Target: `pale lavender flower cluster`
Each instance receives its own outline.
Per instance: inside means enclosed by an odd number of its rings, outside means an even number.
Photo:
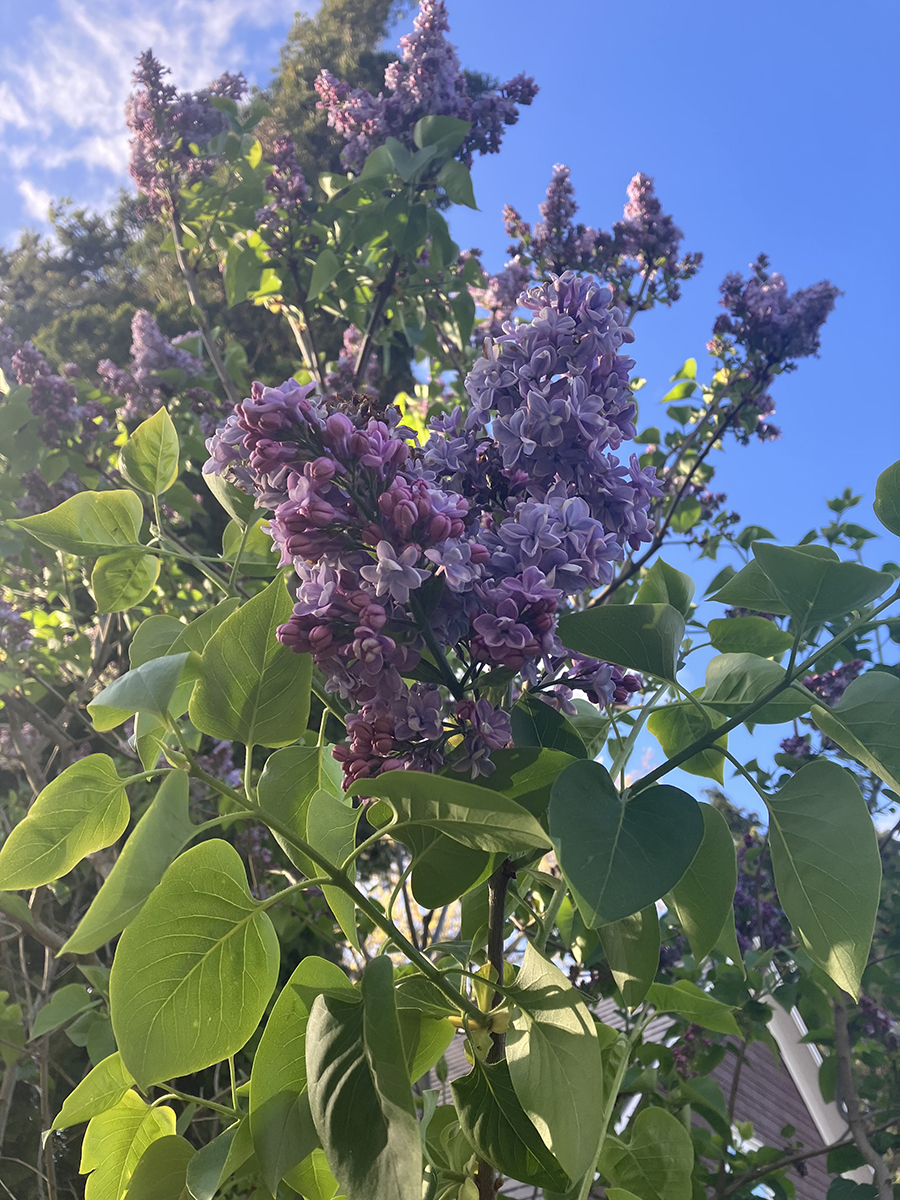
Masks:
[[[199,376],[203,371],[202,361],[178,345],[179,341],[195,338],[197,334],[187,334],[171,341],[162,333],[152,315],[144,309],[136,311],[132,321],[131,369],[120,368],[108,359],[100,361],[97,367],[98,375],[111,394],[126,401],[120,413],[123,420],[129,421],[139,419],[156,411],[163,401],[164,395],[171,394],[173,389],[162,376],[165,371],[176,370],[182,372],[187,379]]]
[[[246,94],[247,84],[242,74],[233,75],[226,72],[203,90],[179,93],[165,78],[170,72],[147,50],[139,56],[132,80],[138,90],[126,102],[126,123],[131,134],[130,173],[152,214],[169,211],[175,194],[185,183],[208,176],[218,160],[205,151],[211,141],[229,128],[228,118],[211,103],[217,97],[238,101]]]
[[[257,225],[272,249],[282,254],[292,250],[299,228],[307,223],[307,216],[302,206],[310,198],[310,191],[297,159],[294,140],[290,134],[275,139],[269,160],[273,168],[270,174],[266,177],[265,188],[272,196],[271,202],[256,212]]]
[[[484,671],[509,670],[534,683],[558,670],[568,656],[556,633],[557,611],[564,596],[584,591],[611,578],[611,563],[650,537],[647,507],[659,490],[651,470],[623,469],[608,451],[632,435],[634,407],[626,384],[631,363],[616,352],[630,337],[603,288],[569,274],[522,298],[534,318],[509,330],[476,365],[466,383],[474,405],[468,422],[460,411],[432,422],[430,438],[421,450],[395,410],[363,397],[320,396],[291,379],[277,389],[257,385],[209,441],[208,472],[224,473],[274,514],[268,531],[297,576],[297,605],[278,637],[298,652],[309,653],[326,677],[326,688],[349,702],[348,743],[335,749],[348,782],[397,768],[437,769],[443,762],[474,775],[491,773],[491,753],[510,742],[510,718],[477,692]],[[621,702],[641,683],[601,663],[578,659],[569,683],[601,702]],[[468,700],[449,662],[461,664],[476,698]],[[443,687],[453,695],[448,709]]]
[[[477,331],[480,336],[495,338],[502,334],[504,323],[512,317],[518,305],[519,297],[527,288],[532,278],[531,268],[515,257],[508,262],[502,271],[494,275],[488,275],[484,287],[470,287],[470,292],[476,304],[488,311],[488,319],[480,324]]]
[[[413,31],[400,39],[401,59],[390,64],[385,71],[385,93],[374,96],[365,89],[353,88],[323,69],[316,82],[320,108],[327,110],[329,124],[346,139],[341,158],[349,171],[358,172],[370,153],[392,136],[412,148],[412,131],[417,121],[426,116],[451,116],[470,122],[471,128],[457,155],[469,166],[474,152],[495,154],[500,148],[504,128],[517,122],[519,105],[529,105],[538,91],[532,78],[520,75],[492,90],[485,90],[473,97],[453,46],[446,40],[449,24],[444,0],[421,0]]]
[[[527,479],[527,494],[516,508],[514,526],[496,537],[506,550],[519,541],[530,566],[543,564],[550,577],[568,593],[611,580],[611,563],[621,559],[626,544],[633,549],[650,540],[648,509],[650,499],[661,494],[653,468],[641,469],[634,454],[627,469],[611,452],[635,435],[636,409],[628,383],[633,361],[617,352],[634,338],[608,288],[569,272],[521,296],[521,306],[533,313],[532,321],[513,326],[496,341],[486,341],[485,356],[477,361],[465,384],[472,403],[465,427],[470,436],[489,423],[506,472],[521,471]]]

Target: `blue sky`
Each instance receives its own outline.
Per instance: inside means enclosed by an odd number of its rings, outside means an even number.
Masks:
[[[453,39],[464,65],[504,79],[523,70],[537,77],[542,93],[507,137],[503,154],[479,161],[474,172],[479,213],[459,212],[453,226],[460,244],[479,246],[492,267],[504,264],[506,240],[499,213],[507,200],[533,221],[554,162],[569,164],[585,222],[607,229],[621,213],[627,182],[637,170],[655,176],[659,196],[685,232],[685,249],[704,251],[705,265],[677,306],[638,318],[633,354],[648,385],[641,393],[643,421],[652,425],[669,376],[691,354],[703,362],[722,277],[765,250],[793,290],[827,277],[845,292],[825,329],[821,359],[807,361],[773,388],[783,439],[719,455],[717,484],[746,522],[766,525],[787,542],[827,519],[823,500],[849,486],[865,495],[856,519],[874,525],[870,507],[876,473],[900,456],[900,420],[890,361],[896,343],[895,248],[900,80],[895,57],[900,18],[895,0],[860,0],[851,7],[828,0],[757,0],[753,4],[659,0],[600,6],[595,0],[518,1],[448,0]],[[0,0],[0,140],[8,174],[0,196],[0,239],[9,243],[22,222],[40,227],[50,198],[63,194],[102,207],[125,181],[127,144],[121,114],[134,55],[149,44],[171,66],[179,86],[198,87],[227,67],[264,86],[297,4],[290,0],[34,0],[23,17],[22,0]],[[900,557],[900,547],[889,537],[873,546],[870,561]]]

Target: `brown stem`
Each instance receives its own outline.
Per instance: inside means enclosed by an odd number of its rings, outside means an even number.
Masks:
[[[366,371],[371,353],[375,336],[389,298],[392,292],[399,265],[399,256],[395,256],[385,278],[379,286],[375,306],[368,324],[355,366],[353,381],[353,388],[359,388]]]
[[[885,1161],[872,1145],[867,1130],[867,1123],[860,1109],[852,1068],[850,1043],[846,1007],[843,1001],[835,999],[834,1003],[835,1033],[835,1045],[837,1061],[837,1076],[841,1097],[846,1113],[845,1117],[854,1142],[861,1155],[872,1168],[880,1200],[893,1200],[893,1185],[891,1174]]]

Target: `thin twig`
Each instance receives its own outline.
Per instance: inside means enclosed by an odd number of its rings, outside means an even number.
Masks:
[[[361,345],[355,366],[353,380],[353,387],[358,388],[364,378],[374,341],[375,336],[389,298],[392,292],[399,265],[399,256],[395,256],[392,261],[386,277],[379,286],[375,305]]]

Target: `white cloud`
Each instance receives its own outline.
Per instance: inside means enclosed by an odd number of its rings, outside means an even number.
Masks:
[[[23,178],[18,181],[17,189],[23,200],[26,213],[31,217],[40,221],[47,221],[48,211],[52,198],[51,193],[45,189],[37,186],[32,181]]]
[[[53,192],[72,190],[68,179],[54,188],[54,173],[76,167],[83,178],[83,195],[75,195],[77,201],[93,201],[112,184],[127,182],[128,146],[123,111],[136,55],[149,47],[172,71],[171,81],[181,90],[201,87],[226,69],[248,73],[246,44],[270,33],[282,39],[297,8],[312,6],[293,0],[158,0],[149,6],[145,0],[56,0],[51,11],[19,26],[19,39],[0,50],[0,123],[6,157],[18,174],[17,186],[31,215],[41,189],[21,173],[41,171]],[[264,84],[269,80],[265,68],[257,82]]]

